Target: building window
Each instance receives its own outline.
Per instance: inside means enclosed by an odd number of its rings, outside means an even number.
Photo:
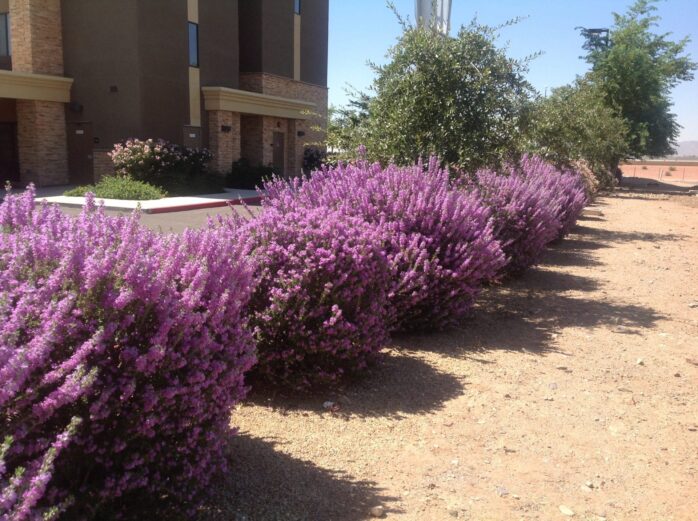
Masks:
[[[11,52],[10,35],[9,13],[0,13],[0,56],[10,56]]]
[[[295,14],[300,15],[301,13],[301,0],[294,0],[294,10]]]
[[[192,67],[199,67],[199,45],[198,24],[189,21],[189,64]]]

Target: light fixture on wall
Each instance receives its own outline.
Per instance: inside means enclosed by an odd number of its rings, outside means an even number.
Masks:
[[[230,133],[232,130],[232,126],[228,125],[222,125],[221,128],[221,132],[226,133]]]
[[[302,137],[305,136],[305,132],[303,131],[298,131],[297,134],[298,137]]]

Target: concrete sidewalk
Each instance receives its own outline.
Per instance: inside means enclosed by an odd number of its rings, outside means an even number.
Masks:
[[[156,200],[138,201],[134,200],[96,199],[100,202],[103,202],[105,209],[110,210],[130,212],[139,207],[144,214],[152,214],[177,212],[225,207],[231,204],[237,204],[241,202],[248,204],[258,204],[261,199],[260,194],[253,190],[227,189],[224,193],[182,197],[170,197]],[[53,195],[50,190],[38,190],[36,200],[57,204],[70,208],[80,208],[84,206],[85,197],[72,197],[61,195]]]

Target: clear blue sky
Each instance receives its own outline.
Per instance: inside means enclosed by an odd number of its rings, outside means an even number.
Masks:
[[[545,53],[530,64],[529,80],[540,92],[571,82],[577,75],[585,72],[589,66],[578,57],[582,54],[582,40],[575,26],[606,27],[612,25],[612,11],[624,12],[632,0],[453,0],[452,29],[468,22],[476,15],[480,21],[494,26],[517,16],[529,16],[517,25],[503,30],[501,44],[508,44],[510,56],[523,57],[539,51]],[[400,26],[384,0],[330,0],[329,80],[329,103],[340,106],[346,103],[345,86],[349,84],[364,90],[371,84],[372,73],[366,62],[370,60],[379,63],[384,62],[387,49],[394,44],[400,33]],[[676,40],[688,35],[692,40],[687,50],[698,62],[698,0],[666,0],[658,4],[661,21],[658,31],[671,32]],[[680,85],[673,93],[674,109],[683,128],[679,141],[698,140],[698,80]],[[395,0],[395,4],[401,14],[414,20],[414,0]]]

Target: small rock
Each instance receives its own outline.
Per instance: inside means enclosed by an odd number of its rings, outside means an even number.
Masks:
[[[682,375],[678,372],[674,374],[674,377],[680,378],[681,376]]]
[[[594,487],[594,485],[592,481],[586,481],[584,484],[588,487],[593,489]]]
[[[554,390],[558,389],[558,387],[557,383],[550,383],[548,387],[549,387],[550,390]]]
[[[563,515],[571,517],[575,515],[575,512],[570,508],[564,505],[560,505],[559,508],[560,511]]]
[[[451,517],[458,518],[459,516],[460,511],[458,508],[452,507],[448,509],[448,512]]]
[[[558,366],[556,366],[556,369],[564,371],[568,371],[568,368],[566,366],[562,365]]]
[[[370,513],[371,517],[376,518],[380,518],[384,517],[385,513],[385,511],[384,507],[379,505],[372,508],[371,507]]]
[[[592,487],[589,486],[585,484],[582,484],[580,488],[583,492],[592,492]]]
[[[698,301],[695,301],[688,304],[689,308],[698,308]]]
[[[547,396],[543,399],[546,401],[554,401],[554,398],[552,397]]]
[[[331,401],[325,401],[322,405],[324,409],[331,409],[335,406],[335,402]]]
[[[640,366],[644,366],[645,364],[643,359],[642,358],[638,358],[636,362],[636,364]]]
[[[516,494],[512,494],[511,498],[512,497],[514,499],[519,500],[520,498],[520,496]]]
[[[453,459],[451,462],[452,465],[457,466],[459,465],[459,459]]]
[[[497,486],[496,488],[496,492],[500,497],[504,497],[508,495],[510,493],[509,492],[505,487],[501,486]]]

